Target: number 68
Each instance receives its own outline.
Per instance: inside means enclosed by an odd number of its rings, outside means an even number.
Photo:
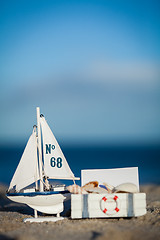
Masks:
[[[50,163],[51,167],[56,167],[57,166],[59,168],[63,167],[62,166],[62,160],[59,156],[56,160],[53,156],[50,160]]]

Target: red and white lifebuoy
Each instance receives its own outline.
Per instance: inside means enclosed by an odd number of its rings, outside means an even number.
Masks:
[[[106,195],[108,196],[105,196],[102,198],[100,203],[101,209],[103,212],[104,213],[108,215],[112,215],[117,214],[120,210],[120,201],[117,195],[110,195],[112,196]],[[114,206],[114,208],[110,208],[109,205],[110,204],[114,205],[112,204],[115,203]]]

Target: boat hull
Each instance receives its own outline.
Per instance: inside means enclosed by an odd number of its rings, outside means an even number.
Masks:
[[[28,205],[30,207],[40,212],[48,214],[56,214],[60,213],[64,210],[64,206],[63,202],[69,200],[71,195],[70,193],[61,192],[57,193],[53,192],[37,192],[33,193],[21,193],[7,194],[7,197],[11,200],[19,203],[23,203]]]

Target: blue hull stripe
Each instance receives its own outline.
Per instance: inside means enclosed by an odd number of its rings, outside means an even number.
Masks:
[[[6,196],[33,196],[46,195],[61,194],[69,193],[69,191],[51,191],[47,192],[48,191],[44,192],[32,192],[26,193],[28,192],[24,193],[21,192],[17,193],[7,193]]]

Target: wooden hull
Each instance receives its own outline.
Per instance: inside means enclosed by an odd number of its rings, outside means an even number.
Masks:
[[[48,214],[56,214],[61,213],[64,209],[64,207],[63,202],[70,199],[70,193],[64,193],[46,192],[39,192],[41,193],[36,192],[36,193],[28,193],[7,194],[7,197],[11,200],[19,203],[23,203],[28,205],[30,207],[40,212]]]

